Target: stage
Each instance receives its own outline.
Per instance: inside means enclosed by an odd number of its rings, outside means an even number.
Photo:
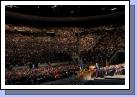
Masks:
[[[125,80],[124,76],[115,76],[111,77],[113,76],[109,77],[109,76],[102,78],[96,78],[93,80],[78,80],[74,77],[76,76],[71,76],[73,77],[70,77],[58,80],[54,81],[46,82],[40,84],[43,85],[124,85],[125,84]]]

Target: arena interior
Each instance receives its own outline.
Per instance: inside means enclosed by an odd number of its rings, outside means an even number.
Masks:
[[[116,85],[121,85],[125,84],[125,68],[124,64],[125,60],[125,7],[120,5],[71,5],[10,5],[5,6],[6,17],[5,32],[5,66],[6,70],[5,79],[7,85],[40,85],[38,84],[47,85],[52,85],[56,84],[61,85]]]

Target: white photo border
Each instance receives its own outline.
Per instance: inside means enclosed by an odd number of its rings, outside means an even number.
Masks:
[[[54,89],[52,90],[59,89],[91,89],[89,90],[94,89],[126,89],[126,90],[130,88],[129,77],[129,44],[129,1],[1,1],[1,89],[38,89]],[[125,85],[6,85],[5,82],[5,5],[125,5],[125,72]]]

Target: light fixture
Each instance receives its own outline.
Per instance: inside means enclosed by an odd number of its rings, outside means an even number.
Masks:
[[[117,8],[112,8],[109,10],[113,11],[118,9]]]
[[[59,5],[55,5],[50,8],[54,8],[58,6]]]
[[[11,8],[20,8],[14,5],[6,5],[6,7]]]

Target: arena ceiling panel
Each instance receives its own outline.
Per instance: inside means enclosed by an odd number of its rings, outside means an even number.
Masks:
[[[14,12],[18,12],[24,14],[40,16],[49,17],[83,17],[92,16],[103,15],[110,14],[126,10],[124,6],[116,5],[7,5],[6,8],[6,10],[12,11]]]

